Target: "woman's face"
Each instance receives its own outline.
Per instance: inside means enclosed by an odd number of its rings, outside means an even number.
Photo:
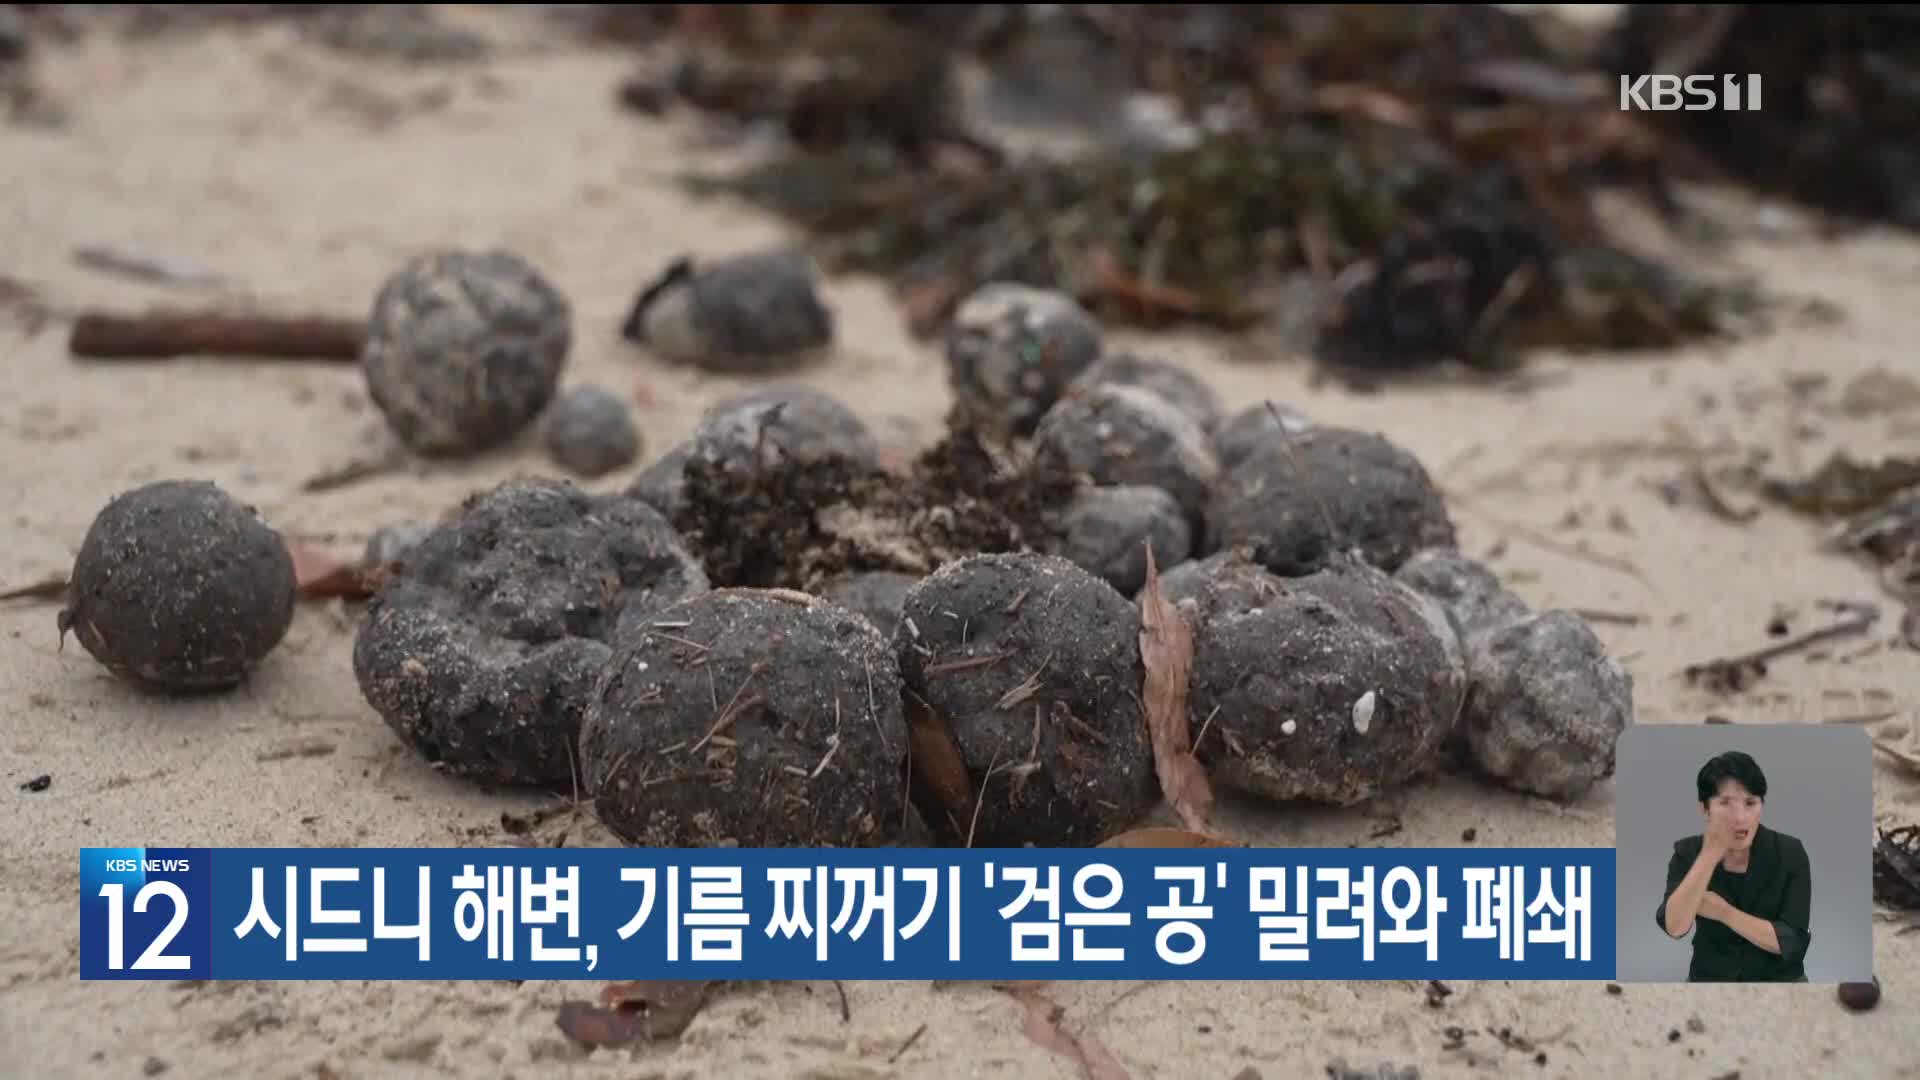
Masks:
[[[1762,815],[1763,801],[1749,791],[1735,779],[1722,780],[1718,790],[1707,806],[1706,813],[1710,816],[1722,817],[1733,826],[1733,850],[1744,851],[1750,847]]]

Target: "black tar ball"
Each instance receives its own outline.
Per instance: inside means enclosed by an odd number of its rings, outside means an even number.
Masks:
[[[555,395],[571,344],[571,307],[563,295],[524,259],[507,251],[439,252],[415,258],[387,279],[375,298],[361,361],[370,396],[400,439],[419,453],[437,455],[472,453],[506,442],[538,417]]]
[[[751,468],[757,460],[768,466],[784,460],[815,462],[836,456],[867,464],[878,462],[879,446],[867,425],[857,414],[829,394],[802,383],[780,382],[718,402],[706,411],[692,434],[643,469],[628,489],[628,494],[649,503],[671,518],[679,512],[684,502],[686,464],[693,460],[734,468]]]
[[[152,690],[209,691],[235,686],[281,642],[291,624],[298,590],[291,556],[278,533],[212,483],[161,480],[113,498],[97,515],[84,539],[70,576],[67,607],[59,616],[62,633],[71,628],[88,653],[117,676]]]
[[[667,360],[725,373],[765,373],[797,367],[833,340],[834,316],[819,295],[816,268],[804,253],[787,248],[738,254],[697,264],[690,258],[677,259],[637,300],[622,328],[624,338],[648,346]]]
[[[1314,425],[1305,414],[1289,406],[1277,403],[1262,402],[1244,409],[1223,421],[1212,430],[1213,446],[1222,470],[1231,469],[1247,457],[1276,440],[1307,430]]]
[[[1195,648],[1189,704],[1196,726],[1196,755],[1221,788],[1278,801],[1301,799],[1336,805],[1354,805],[1437,767],[1466,700],[1466,676],[1445,615],[1438,605],[1363,562],[1342,558],[1313,575],[1283,579],[1231,552],[1179,567],[1162,578],[1167,597],[1187,611],[1194,627]]]
[[[889,644],[867,620],[834,603],[786,590],[720,589],[699,595],[660,612],[609,664],[596,688],[580,739],[586,778],[600,819],[628,842],[649,847],[874,847],[896,839],[906,804],[900,778],[907,747],[897,669]]]
[[[578,778],[574,742],[595,681],[616,647],[650,629],[653,612],[708,587],[704,572],[657,510],[623,496],[592,496],[562,481],[514,481],[469,499],[459,515],[421,541],[374,598],[355,644],[354,668],[363,696],[410,746],[448,772],[497,783],[567,787]]]
[[[579,385],[562,392],[550,408],[545,419],[546,447],[552,458],[563,467],[582,477],[597,477],[631,464],[641,451],[641,439],[626,403],[616,395],[599,386]]]
[[[1210,386],[1184,367],[1172,361],[1129,352],[1117,352],[1105,355],[1069,384],[1069,392],[1086,390],[1099,385],[1120,385],[1135,386],[1158,394],[1186,414],[1203,432],[1212,433],[1222,420],[1222,408],[1218,396]]]
[[[1415,552],[1429,546],[1453,546],[1456,533],[1442,496],[1418,458],[1378,434],[1318,425],[1254,450],[1223,475],[1206,512],[1207,548],[1211,553],[1245,546],[1267,568],[1286,577],[1310,573],[1322,567],[1335,552],[1356,551],[1368,562],[1390,573]]]
[[[1082,487],[1057,515],[1050,550],[1100,577],[1126,596],[1135,596],[1145,583],[1149,544],[1157,566],[1164,569],[1186,561],[1191,551],[1191,530],[1179,504],[1162,489],[1141,485]]]
[[[993,282],[980,287],[955,310],[945,346],[949,381],[959,412],[971,422],[1024,437],[1070,385],[1102,355],[1102,330],[1096,318],[1065,293],[1008,282]]]
[[[1528,616],[1478,632],[1467,640],[1467,665],[1472,681],[1461,728],[1476,765],[1513,789],[1556,799],[1575,798],[1615,771],[1617,738],[1633,723],[1633,685],[1631,675],[1606,652],[1603,644],[1580,615],[1559,609]]]
[[[919,575],[894,571],[865,571],[840,575],[822,584],[819,590],[821,596],[868,618],[882,634],[890,640],[905,604],[907,594],[920,579]]]
[[[1161,488],[1173,497],[1191,520],[1200,521],[1220,472],[1206,434],[1185,412],[1157,393],[1140,387],[1109,383],[1076,392],[1062,399],[1043,417],[1034,435],[1036,459],[1067,473],[1082,475],[1101,485],[1147,485]]]
[[[953,842],[988,847],[1092,845],[1140,819],[1160,796],[1141,702],[1140,619],[1137,609],[1111,586],[1061,557],[1030,554],[993,554],[960,559],[942,567],[911,590],[893,638],[905,686],[945,719],[958,744],[978,806],[977,820],[954,818],[949,807],[922,805],[930,822]]]

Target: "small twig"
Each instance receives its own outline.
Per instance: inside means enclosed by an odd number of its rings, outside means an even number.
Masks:
[[[730,725],[742,706],[742,697],[753,680],[762,670],[761,665],[756,663],[705,735],[687,750],[688,754],[696,753],[717,735],[721,733]]]
[[[877,701],[874,689],[871,662],[869,658],[865,663],[867,694],[869,701],[869,717],[880,738],[883,749],[890,755],[891,751],[890,742],[879,723],[877,715]]]
[[[1759,670],[1769,661],[1798,652],[1830,639],[1865,632],[1876,622],[1880,614],[1878,607],[1862,604],[1836,605],[1851,612],[1848,616],[1828,626],[1804,633],[1788,640],[1742,655],[1691,665],[1686,670],[1688,679],[1696,679],[1711,672],[1733,669]]]
[[[1022,682],[1005,693],[996,704],[996,709],[1009,710],[1029,699],[1040,691],[1040,677],[1051,663],[1051,652],[1039,667]]]
[[[840,980],[836,979],[832,982],[838,992],[841,1014],[843,1023],[850,1023],[851,1017],[849,1000],[843,984]]]
[[[8,588],[0,592],[0,601],[21,599],[42,600],[57,600],[63,598],[68,587],[68,581],[65,575],[54,574],[40,580],[20,586]]]
[[[1878,712],[1825,718],[1822,722],[1832,724],[1874,724],[1895,718],[1900,715],[1900,710],[1884,710]]]
[[[891,1065],[897,1062],[925,1033],[928,1029],[928,1025],[922,1022],[892,1054],[885,1063]]]
[[[1011,657],[1015,654],[1009,651],[927,665],[923,671],[927,677],[949,674],[960,671],[993,665]]]
[[[998,757],[998,747],[990,760],[989,767],[983,778],[978,792],[975,797],[975,804],[970,820],[965,846],[968,850],[972,848],[979,815],[984,803],[987,788],[990,783],[991,777],[995,774]]]
[[[202,313],[160,313],[128,316],[86,311],[74,321],[69,342],[71,355],[91,359],[164,359],[189,355],[344,362],[358,360],[366,332],[365,321],[318,317],[300,318]]]
[[[1649,617],[1641,614],[1616,612],[1585,608],[1574,608],[1573,613],[1590,622],[1635,626],[1645,623]]]
[[[318,493],[336,490],[357,482],[397,471],[407,463],[408,455],[403,449],[391,446],[377,453],[355,457],[313,475],[303,482],[302,490],[309,493]]]

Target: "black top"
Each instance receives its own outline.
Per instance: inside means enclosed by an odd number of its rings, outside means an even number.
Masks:
[[[1716,919],[1697,917],[1693,926],[1692,955],[1688,978],[1689,982],[1805,982],[1804,957],[1810,943],[1810,862],[1801,840],[1762,825],[1756,829],[1746,872],[1734,873],[1715,865],[1708,887],[1737,909],[1773,924],[1781,949],[1779,956],[1759,948]],[[1703,846],[1704,836],[1697,835],[1676,841],[1669,865],[1665,893],[1655,915],[1664,933],[1666,901],[1691,869]]]

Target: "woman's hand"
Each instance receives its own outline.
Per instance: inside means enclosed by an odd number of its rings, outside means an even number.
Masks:
[[[1717,860],[1727,854],[1734,845],[1734,826],[1729,816],[1716,809],[1709,809],[1708,822],[1703,839],[1703,852],[1708,853]]]
[[[1701,917],[1712,919],[1719,922],[1725,923],[1727,914],[1731,909],[1731,905],[1717,893],[1710,890],[1704,893],[1697,914]]]

